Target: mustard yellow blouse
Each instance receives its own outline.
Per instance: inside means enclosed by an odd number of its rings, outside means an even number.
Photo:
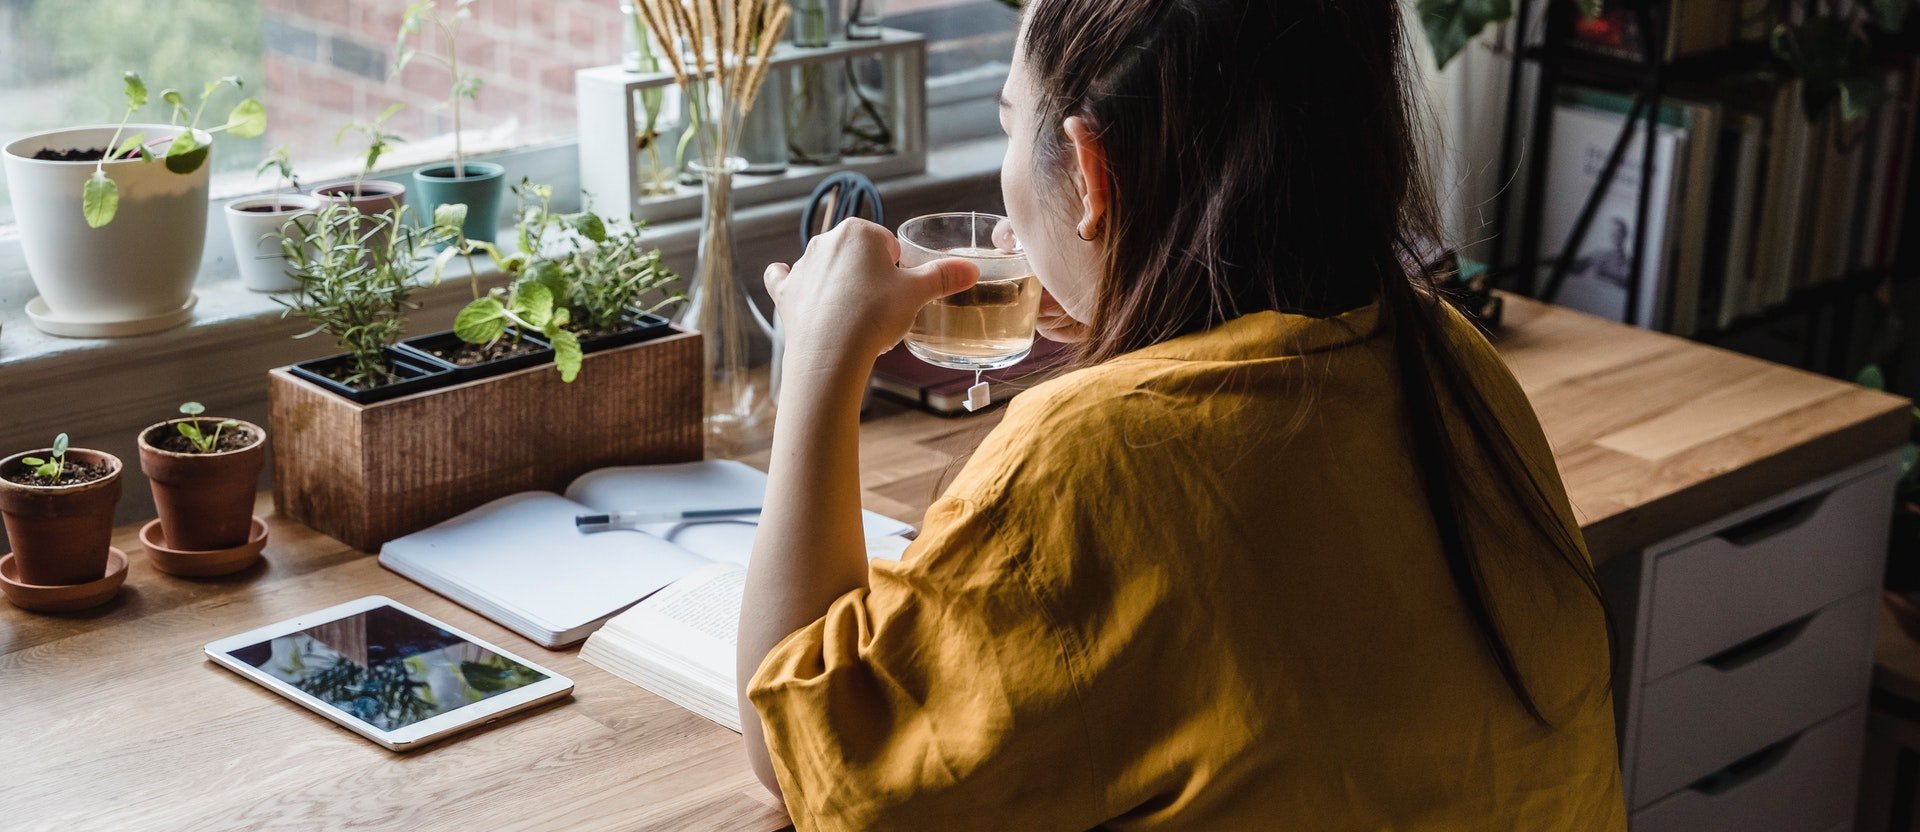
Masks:
[[[749,685],[791,814],[799,830],[999,830],[1624,830],[1603,618],[1579,582],[1547,552],[1522,549],[1524,519],[1509,507],[1478,505],[1472,531],[1518,664],[1553,728],[1536,723],[1507,688],[1451,585],[1412,459],[1391,346],[1371,306],[1329,320],[1262,312],[1059,378],[1020,396],[925,519],[923,533],[900,563],[874,563],[870,588],[839,598],[823,618],[783,640]],[[1500,418],[1561,509],[1560,521],[1575,529],[1548,447],[1527,401],[1490,346],[1459,317],[1450,324]],[[1461,451],[1468,471],[1487,471],[1485,460]]]

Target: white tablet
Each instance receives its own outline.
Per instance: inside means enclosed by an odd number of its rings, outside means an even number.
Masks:
[[[572,681],[383,596],[370,596],[208,644],[204,651],[210,659],[392,750],[405,751],[568,695],[573,689]]]

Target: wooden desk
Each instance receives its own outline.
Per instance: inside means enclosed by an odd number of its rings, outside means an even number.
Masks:
[[[193,582],[155,573],[128,527],[115,540],[132,558],[131,574],[120,599],[93,613],[46,617],[0,605],[0,819],[10,828],[211,829],[254,826],[437,829],[775,829],[786,821],[747,774],[736,736],[578,660],[576,651],[550,652],[377,566],[375,560],[293,523],[274,519],[266,563],[231,579]],[[1604,559],[1645,546],[1798,483],[1832,472],[1897,446],[1906,433],[1906,407],[1900,400],[1694,344],[1512,299],[1500,347],[1537,405],[1596,555]],[[555,668],[579,683],[574,701],[409,756],[389,753],[200,658],[207,641],[375,592],[396,598]],[[999,416],[945,419],[881,404],[863,431],[863,475],[869,509],[917,521],[959,456],[973,447]]]

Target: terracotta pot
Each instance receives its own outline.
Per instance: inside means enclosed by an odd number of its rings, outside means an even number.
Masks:
[[[48,457],[51,449],[29,451],[0,460],[0,513],[16,562],[19,582],[47,587],[80,584],[101,579],[106,573],[116,504],[121,493],[122,462],[111,454],[72,447],[67,453],[68,460],[83,464],[108,464],[113,472],[106,478],[76,485],[24,486],[4,478],[25,468],[23,457]]]
[[[155,444],[165,436],[177,434],[176,424],[188,421],[200,422],[202,431],[209,431],[222,419],[204,416],[175,419],[154,425],[140,432],[138,444],[142,469],[150,482],[162,531],[171,548],[190,552],[226,550],[248,542],[259,476],[265,461],[265,430],[244,420],[230,430],[243,432],[253,440],[241,449],[211,454],[181,453],[161,449]]]

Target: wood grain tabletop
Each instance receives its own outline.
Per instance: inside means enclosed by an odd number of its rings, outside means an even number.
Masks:
[[[264,495],[257,509],[272,525],[265,562],[229,579],[187,580],[156,573],[128,526],[115,539],[132,560],[127,585],[115,602],[86,613],[40,616],[0,604],[0,824],[6,829],[564,829],[773,830],[787,820],[747,772],[736,736],[577,659],[577,650],[548,651],[378,566],[374,558],[274,515]],[[1790,486],[1894,449],[1907,435],[1907,405],[1900,399],[1715,349],[1511,298],[1507,324],[1495,340],[1536,405],[1597,559],[1657,541]],[[573,700],[417,752],[395,755],[201,658],[206,642],[369,594],[387,595],[566,674],[578,683]],[[880,402],[862,430],[862,470],[868,508],[915,523],[969,451],[999,419],[997,412],[950,420]]]

